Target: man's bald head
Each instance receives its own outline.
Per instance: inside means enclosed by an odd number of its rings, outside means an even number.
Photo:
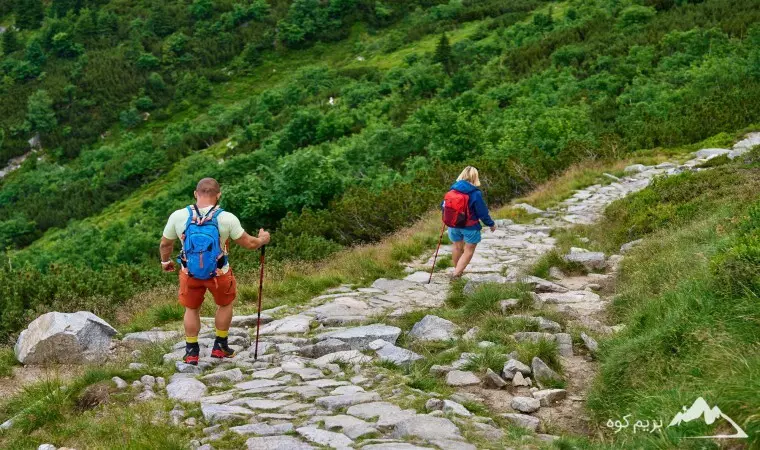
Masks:
[[[196,187],[196,195],[203,197],[216,197],[221,192],[219,183],[215,179],[211,178],[204,178],[199,181]]]

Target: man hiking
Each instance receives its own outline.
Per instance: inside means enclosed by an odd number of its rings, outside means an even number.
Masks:
[[[448,226],[448,235],[453,244],[452,257],[452,262],[455,268],[451,279],[459,279],[473,256],[477,245],[481,240],[481,221],[490,228],[493,233],[496,229],[495,223],[492,219],[479,189],[480,183],[478,169],[468,165],[461,173],[445,197],[442,205],[444,224]]]
[[[214,358],[228,358],[235,355],[228,345],[228,334],[233,312],[233,305],[236,295],[236,281],[227,259],[227,241],[231,239],[240,246],[254,251],[270,242],[270,234],[261,228],[256,238],[245,232],[236,216],[221,209],[218,205],[221,195],[220,184],[214,178],[204,178],[198,182],[194,195],[197,203],[172,213],[164,229],[160,244],[161,268],[167,272],[175,272],[175,263],[171,258],[175,240],[179,238],[182,244],[182,249],[177,260],[179,267],[179,303],[185,307],[184,324],[186,339],[186,352],[183,362],[197,366],[200,352],[198,341],[200,326],[200,308],[207,290],[211,293],[217,306],[215,318],[216,337],[211,354]]]

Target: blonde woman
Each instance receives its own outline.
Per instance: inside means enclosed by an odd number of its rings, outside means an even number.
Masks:
[[[480,183],[478,169],[468,165],[462,172],[445,197],[442,205],[444,222],[448,227],[448,235],[453,244],[452,261],[455,268],[452,277],[454,279],[460,278],[473,256],[477,245],[481,240],[481,221],[494,232],[496,228],[479,189]]]

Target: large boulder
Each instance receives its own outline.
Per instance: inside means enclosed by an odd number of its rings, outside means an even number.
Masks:
[[[99,363],[104,361],[107,357],[111,342],[111,338],[118,332],[106,322],[89,311],[80,311],[75,313],[50,312],[42,315],[30,323],[28,327],[21,333],[14,348],[16,357],[22,364],[48,364],[53,363],[72,364]]]

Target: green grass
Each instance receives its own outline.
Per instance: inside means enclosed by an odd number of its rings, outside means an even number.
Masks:
[[[13,348],[9,347],[0,348],[0,378],[7,377],[13,375],[13,367],[20,365],[15,356]]]
[[[705,172],[670,178],[610,207],[606,221],[588,231],[600,245],[613,248],[632,236],[645,236],[645,242],[625,259],[617,286],[617,296],[610,309],[615,321],[626,324],[626,329],[612,338],[600,342],[600,374],[589,396],[588,405],[593,418],[599,423],[628,414],[667,422],[684,406],[689,406],[700,396],[735,420],[751,437],[740,444],[756,448],[760,435],[760,418],[756,407],[760,402],[760,363],[758,339],[760,332],[759,284],[752,284],[751,278],[742,279],[736,265],[744,261],[757,267],[751,258],[760,252],[755,238],[760,222],[752,211],[760,211],[759,169],[732,163]],[[715,433],[715,429],[701,421],[685,426],[668,428],[661,434],[607,433],[617,446],[632,448],[698,448],[703,442],[685,440],[681,437]],[[734,289],[734,284],[746,281],[742,289]],[[723,272],[736,275],[718,278]]]

